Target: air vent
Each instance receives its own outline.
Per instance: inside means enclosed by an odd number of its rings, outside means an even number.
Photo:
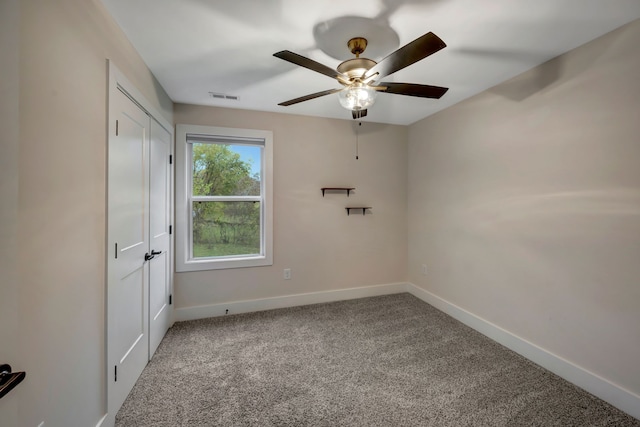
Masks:
[[[239,101],[239,96],[226,94],[213,92],[209,92],[210,96],[215,99],[230,100],[235,101]]]

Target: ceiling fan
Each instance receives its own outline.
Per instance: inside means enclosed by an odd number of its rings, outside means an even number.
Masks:
[[[345,108],[352,111],[353,120],[367,116],[367,110],[375,101],[377,92],[436,99],[440,98],[447,92],[448,88],[426,85],[408,83],[380,82],[381,79],[427,57],[446,47],[445,43],[433,33],[429,32],[395,51],[387,56],[378,63],[368,58],[360,57],[367,46],[367,40],[362,37],[356,37],[349,40],[347,45],[355,57],[339,64],[336,70],[313,60],[287,50],[278,52],[273,55],[284,60],[336,79],[344,87],[314,93],[277,104],[283,106],[288,106],[338,92],[340,104]]]

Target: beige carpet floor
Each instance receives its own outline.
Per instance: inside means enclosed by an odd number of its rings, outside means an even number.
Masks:
[[[276,310],[178,323],[170,330],[117,415],[116,425],[121,427],[202,426],[629,426],[640,427],[639,421],[485,337],[409,294],[394,295]]]

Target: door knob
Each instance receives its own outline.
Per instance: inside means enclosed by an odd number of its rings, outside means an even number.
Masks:
[[[157,255],[163,254],[162,253],[162,251],[158,251],[152,250],[150,254],[148,253],[146,253],[144,258],[146,262],[152,259]]]

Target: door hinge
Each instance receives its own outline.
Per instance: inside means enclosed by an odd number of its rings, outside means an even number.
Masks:
[[[114,368],[114,382],[117,382],[117,365],[115,365]]]
[[[119,130],[119,122],[120,121],[116,120],[116,136],[118,136]]]
[[[172,305],[172,294],[170,294],[169,297],[169,305]]]
[[[172,234],[172,225],[169,225],[169,234]]]
[[[118,245],[119,244],[115,243],[115,259],[119,258],[118,257]]]
[[[173,156],[171,155],[169,155],[169,164],[172,164],[172,160]]]

